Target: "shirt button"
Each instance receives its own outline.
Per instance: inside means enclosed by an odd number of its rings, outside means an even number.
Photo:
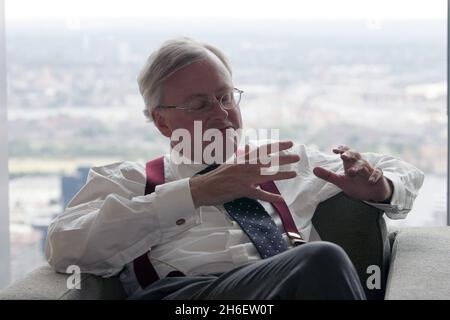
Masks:
[[[177,225],[181,225],[185,223],[185,219],[178,219],[176,222]]]

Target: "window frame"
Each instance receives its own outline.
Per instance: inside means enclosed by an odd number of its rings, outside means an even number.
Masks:
[[[450,10],[449,6],[450,4],[450,0],[448,0],[447,3],[447,226],[450,226],[450,211],[449,207],[450,191],[450,161],[449,157],[450,145],[450,138],[449,140],[450,134],[449,114],[450,102],[449,96],[450,88],[449,84],[450,62],[449,46],[450,38],[450,22],[449,24]]]
[[[9,189],[8,158],[7,103],[6,94],[7,96],[6,75],[6,50],[5,17],[5,0],[0,0],[0,289],[8,285],[11,279],[10,239],[9,210]]]

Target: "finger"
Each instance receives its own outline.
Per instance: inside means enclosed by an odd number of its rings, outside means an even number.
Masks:
[[[292,147],[294,142],[290,141],[279,141],[281,142],[276,142],[268,144],[263,145],[257,148],[258,157],[259,156],[267,156],[271,154],[276,152],[280,152],[288,149]]]
[[[313,169],[313,173],[318,177],[326,181],[334,184],[340,188],[341,188],[342,180],[342,176],[335,174],[335,173],[321,167],[316,167]]]
[[[271,156],[266,159],[260,159],[261,163],[268,163],[275,166],[277,165],[280,166],[293,163],[300,161],[300,156],[297,154],[289,154],[281,155],[277,154]]]
[[[351,150],[348,150],[341,154],[341,159],[343,159],[345,161],[355,162],[356,161],[362,159],[361,155],[359,152]]]
[[[298,162],[301,159],[299,155],[297,154],[286,154],[288,155],[283,155],[279,156],[279,165],[284,165]]]
[[[343,162],[343,166],[346,174],[352,175],[352,173],[349,173],[348,170],[354,165],[357,160],[353,157],[352,157],[345,153],[349,151],[347,151],[340,155],[340,156]]]
[[[368,178],[370,174],[368,173],[366,168],[364,167],[353,167],[349,169],[347,173],[349,176],[354,177],[358,175],[361,175],[366,177],[367,178]]]
[[[370,169],[369,164],[362,160],[359,160],[353,164],[346,172],[349,176],[353,177],[357,175],[360,175],[364,177],[365,178],[369,178],[369,177],[371,173]]]
[[[260,179],[259,180],[260,183],[268,181],[279,180],[285,180],[294,178],[297,176],[297,172],[293,171],[281,171],[277,172],[273,172],[271,175],[267,174],[261,175]]]
[[[337,154],[341,154],[350,149],[348,146],[344,145],[340,145],[332,149],[333,152]]]
[[[251,192],[250,197],[256,199],[263,201],[272,202],[278,202],[283,201],[283,199],[281,195],[272,193],[259,189],[256,189],[256,188]]]
[[[348,169],[350,169],[360,158],[360,157],[359,153],[355,153],[355,152],[349,150],[340,155],[342,160],[343,160],[343,164],[345,172],[347,173]]]
[[[383,173],[381,169],[379,168],[375,168],[370,176],[368,180],[368,182],[372,184],[376,184],[383,175]]]
[[[263,145],[259,147],[255,148],[250,148],[246,149],[246,156],[245,158],[249,163],[254,164],[261,163],[266,164],[270,161],[268,158],[271,154],[280,152],[288,149],[293,146],[293,141],[281,141]]]

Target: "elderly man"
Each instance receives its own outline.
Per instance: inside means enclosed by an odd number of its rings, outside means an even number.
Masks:
[[[248,147],[238,156],[237,143],[233,144],[232,152],[225,152],[223,158],[226,163],[210,165],[202,157],[200,162],[192,161],[192,154],[180,152],[176,162],[173,152],[148,162],[146,166],[132,162],[123,162],[92,168],[85,185],[49,227],[46,253],[48,261],[55,270],[65,272],[68,265],[79,265],[81,271],[107,277],[119,275],[129,297],[149,299],[365,299],[364,291],[352,263],[340,247],[320,240],[310,221],[318,204],[341,191],[385,211],[391,219],[405,218],[423,182],[423,173],[411,165],[392,157],[371,153],[362,154],[340,145],[329,155],[289,141],[256,145],[252,150]],[[163,135],[171,139],[171,150],[175,150],[177,143],[173,137],[177,129],[196,137],[196,124],[201,124],[201,133],[216,128],[228,142],[227,132],[237,131],[243,127],[239,104],[242,91],[234,87],[231,68],[223,53],[215,47],[186,38],[168,40],[150,56],[138,79],[140,90],[146,106],[145,113]],[[263,174],[262,168],[270,169],[273,164],[261,161],[264,148],[267,159],[277,158],[279,169],[271,174]],[[208,144],[201,140],[200,151],[204,151]]]

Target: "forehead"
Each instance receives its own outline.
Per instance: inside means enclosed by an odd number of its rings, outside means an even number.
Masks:
[[[192,63],[172,74],[169,78],[165,80],[162,86],[162,101],[181,102],[191,97],[201,95],[209,95],[217,93],[222,90],[233,87],[230,73],[219,59],[215,56],[211,54],[209,57]]]

